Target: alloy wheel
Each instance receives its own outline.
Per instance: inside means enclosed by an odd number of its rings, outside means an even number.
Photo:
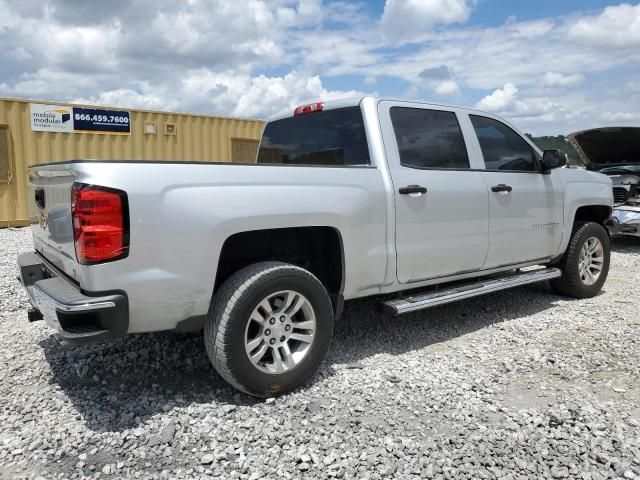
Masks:
[[[302,362],[309,352],[314,341],[316,329],[316,319],[313,307],[307,298],[300,293],[290,290],[270,294],[257,304],[249,318],[245,331],[245,351],[252,364],[262,372],[272,374],[280,374],[292,370]]]
[[[595,284],[600,276],[604,262],[604,249],[600,240],[595,237],[590,237],[585,242],[580,252],[578,266],[580,279],[584,284],[589,286]]]

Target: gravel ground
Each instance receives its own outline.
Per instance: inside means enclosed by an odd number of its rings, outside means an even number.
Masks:
[[[0,397],[0,479],[9,478],[296,478],[513,478],[640,479],[640,240],[620,239],[615,242],[610,276],[603,293],[593,300],[568,300],[553,294],[547,285],[524,287],[392,320],[376,313],[374,301],[358,301],[347,306],[327,361],[306,387],[284,397],[262,401],[237,393],[225,384],[209,366],[200,335],[150,334],[93,346],[61,351],[44,324],[26,322],[26,299],[15,277],[15,255],[31,248],[28,229],[0,230]]]

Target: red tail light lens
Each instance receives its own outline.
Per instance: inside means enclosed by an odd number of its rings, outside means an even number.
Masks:
[[[84,264],[92,264],[115,260],[126,257],[129,249],[129,226],[127,198],[125,192],[96,186],[75,183],[72,188],[72,216],[76,255],[79,263]]]
[[[310,104],[297,107],[294,111],[294,116],[297,116],[310,113],[316,112],[323,111],[324,107],[324,103],[320,102],[318,103]]]

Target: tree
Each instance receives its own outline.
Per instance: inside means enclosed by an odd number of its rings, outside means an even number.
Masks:
[[[556,149],[561,150],[568,155],[569,165],[576,166],[584,166],[584,162],[580,158],[577,152],[571,143],[562,135],[554,136],[545,136],[535,137],[527,133],[526,135],[542,150]]]

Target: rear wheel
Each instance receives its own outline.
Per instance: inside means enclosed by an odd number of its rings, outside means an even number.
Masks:
[[[562,277],[551,281],[552,287],[561,294],[578,298],[589,298],[598,294],[606,280],[608,273],[610,261],[610,242],[609,237],[603,226],[594,222],[577,223],[564,256],[558,266],[563,272]]]
[[[325,357],[333,332],[333,312],[331,302],[325,288],[319,280],[309,272],[293,265],[277,262],[261,262],[242,269],[229,278],[215,295],[213,307],[205,326],[204,336],[207,353],[216,371],[233,386],[252,395],[262,397],[283,393],[297,387],[312,375]]]

